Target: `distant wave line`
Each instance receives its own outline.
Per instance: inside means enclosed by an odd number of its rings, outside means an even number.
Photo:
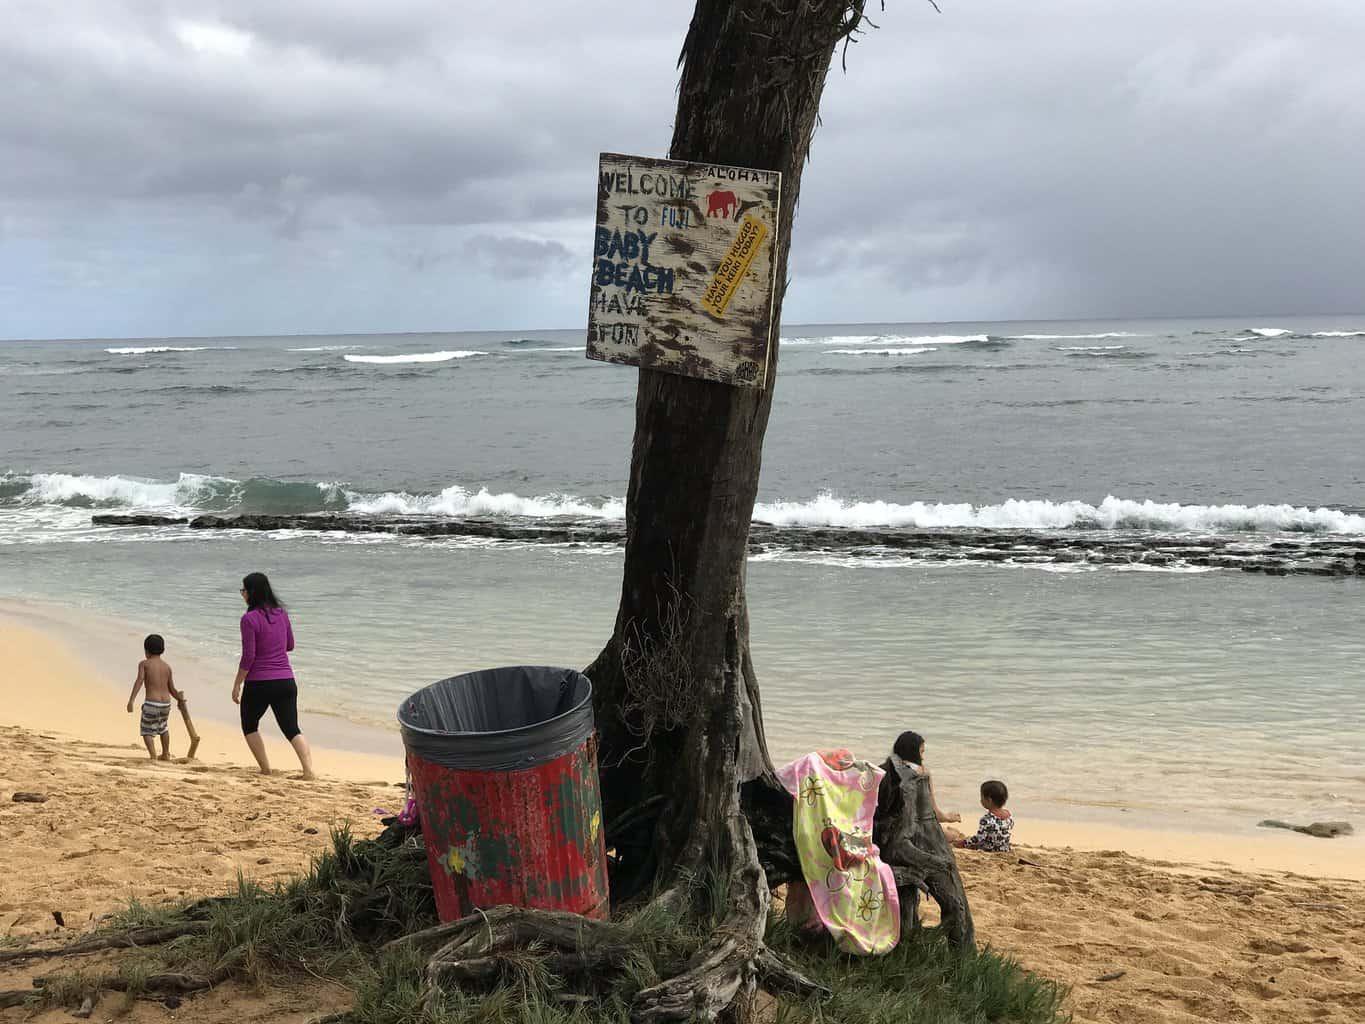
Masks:
[[[490,355],[484,351],[461,350],[457,351],[445,351],[391,355],[360,355],[347,354],[342,357],[347,362],[363,364],[384,364],[434,363]]]

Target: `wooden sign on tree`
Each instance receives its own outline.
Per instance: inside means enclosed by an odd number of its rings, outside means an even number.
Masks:
[[[740,386],[762,388],[766,384],[775,281],[774,242],[777,237],[781,180],[780,172],[603,153],[600,159],[597,212],[587,346],[587,358],[644,367]]]

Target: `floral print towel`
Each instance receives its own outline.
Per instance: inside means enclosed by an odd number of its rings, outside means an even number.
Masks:
[[[843,952],[864,955],[883,955],[893,949],[900,938],[900,912],[898,896],[890,866],[883,864],[871,836],[879,784],[885,772],[841,750],[806,755],[780,769],[777,774],[784,787],[795,797],[793,832],[802,869],[817,916]]]

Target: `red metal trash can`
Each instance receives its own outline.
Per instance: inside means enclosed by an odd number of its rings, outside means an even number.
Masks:
[[[542,667],[508,667],[455,676],[430,685],[404,701],[398,714],[441,921],[455,920],[482,908],[505,905],[565,910],[597,918],[607,917],[609,906],[590,680],[574,670]]]

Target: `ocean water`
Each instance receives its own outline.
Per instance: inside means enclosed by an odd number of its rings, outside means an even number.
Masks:
[[[902,728],[924,732],[947,799],[970,813],[981,778],[1005,777],[1022,812],[1240,830],[1265,817],[1365,819],[1364,576],[1254,573],[1220,566],[1286,554],[1344,565],[1365,548],[1365,314],[1349,317],[786,327],[756,520],[784,528],[749,563],[754,646],[775,757],[834,742],[879,758]],[[587,664],[610,632],[620,583],[617,546],[351,533],[250,532],[92,526],[93,512],[360,512],[379,517],[489,518],[519,523],[620,523],[630,450],[635,372],[585,360],[581,331],[432,335],[0,342],[0,597],[52,600],[140,622],[209,657],[232,656],[242,573],[268,571],[294,610],[305,709],[389,728],[403,695],[446,674],[504,663]],[[807,542],[817,528],[836,528],[835,541]],[[1222,561],[1199,557],[1202,545],[1216,545]]]

